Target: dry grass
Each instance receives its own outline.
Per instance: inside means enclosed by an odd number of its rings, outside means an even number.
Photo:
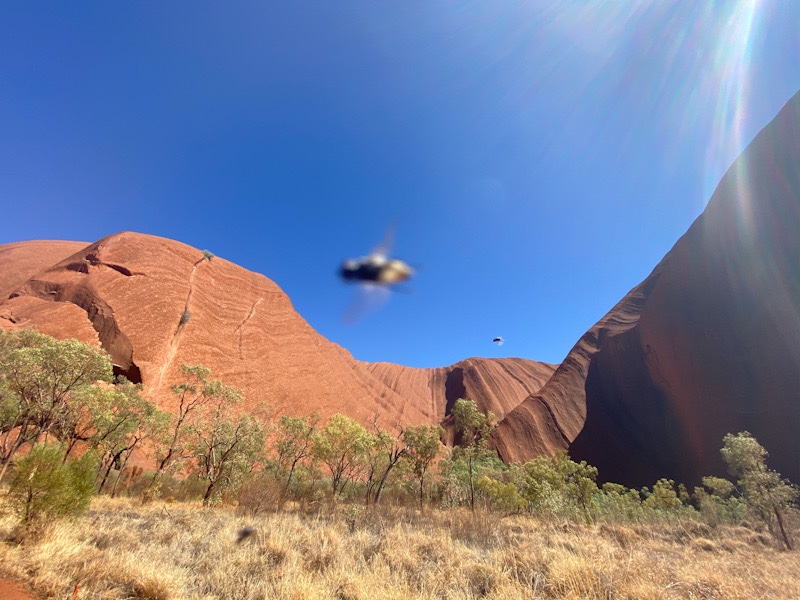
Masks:
[[[205,509],[185,504],[142,506],[134,501],[96,498],[89,513],[77,521],[54,524],[35,539],[15,540],[15,523],[9,514],[0,519],[0,574],[28,583],[42,598],[69,598],[79,582],[81,599],[280,599],[314,600],[522,598],[569,599],[793,599],[800,598],[800,552],[779,552],[746,528],[711,528],[700,525],[587,526],[544,522],[531,518],[430,511],[423,516],[411,512],[373,513],[343,507],[337,515],[265,514],[249,519],[225,509]],[[237,532],[247,524],[256,527],[256,534],[237,545]]]

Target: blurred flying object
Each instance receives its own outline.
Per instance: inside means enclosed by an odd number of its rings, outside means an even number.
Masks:
[[[504,343],[504,339],[501,337],[495,337],[493,340],[493,342],[499,344],[497,345],[501,345]]]
[[[251,536],[256,532],[255,528],[250,526],[246,526],[239,531],[237,537],[237,543],[241,544],[245,540]]]
[[[393,239],[393,229],[389,228],[384,241],[367,256],[345,260],[340,267],[339,273],[343,280],[347,282],[369,283],[383,285],[390,285],[411,279],[414,271],[407,263],[399,259],[388,256]]]
[[[393,240],[394,227],[390,227],[381,243],[365,256],[347,259],[343,261],[339,269],[339,275],[344,282],[358,284],[359,288],[343,316],[343,322],[351,323],[359,319],[386,302],[390,294],[389,288],[408,280],[413,276],[414,270],[410,265],[400,259],[389,256]]]

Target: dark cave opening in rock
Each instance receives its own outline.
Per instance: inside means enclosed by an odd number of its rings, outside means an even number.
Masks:
[[[113,374],[116,379],[122,376],[132,383],[141,385],[142,381],[140,370],[135,364],[131,364],[127,369],[119,365],[115,364],[112,366]]]

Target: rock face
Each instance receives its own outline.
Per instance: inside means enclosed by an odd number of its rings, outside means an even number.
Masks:
[[[800,93],[796,94],[732,165],[702,214],[645,281],[629,292],[606,316],[580,338],[560,366],[520,359],[468,359],[443,369],[414,369],[392,364],[357,362],[347,351],[316,333],[294,310],[283,290],[267,278],[173,240],[126,232],[93,243],[32,241],[0,245],[0,328],[32,326],[52,336],[100,344],[111,354],[117,372],[144,385],[145,393],[165,408],[172,408],[171,385],[178,382],[180,364],[202,364],[212,369],[212,377],[245,392],[244,410],[253,410],[261,400],[275,407],[277,414],[344,413],[368,425],[377,414],[384,429],[402,424],[443,423],[452,442],[451,407],[458,397],[468,397],[500,420],[490,442],[505,461],[521,461],[562,450],[599,468],[601,479],[638,487],[665,477],[693,486],[705,475],[726,474],[719,452],[724,434],[749,430],[770,453],[769,466],[800,482]]]
[[[87,242],[73,241],[27,241],[7,244],[0,246],[0,271],[3,275],[0,279],[0,300],[5,300],[17,288],[24,284],[30,277],[88,246]]]
[[[634,486],[651,485],[661,476],[696,485],[702,476],[726,472],[719,452],[724,434],[749,430],[769,452],[768,465],[795,481],[800,481],[800,198],[800,92],[793,97],[768,126],[764,128],[729,169],[703,213],[643,283],[635,288],[577,343],[545,386],[506,416],[493,438],[501,455],[508,460],[526,460],[541,449],[568,448],[571,456],[599,467],[600,478]],[[545,436],[554,429],[563,435]]]
[[[242,410],[252,410],[261,401],[271,404],[278,414],[304,415],[316,411],[324,418],[340,412],[369,425],[377,414],[382,427],[392,429],[395,425],[445,422],[449,408],[461,392],[501,417],[549,378],[555,366],[521,359],[471,359],[444,369],[412,369],[384,363],[374,365],[355,360],[346,350],[320,336],[294,310],[288,297],[272,280],[222,259],[169,239],[127,232],[107,237],[95,243],[32,241],[0,246],[0,280],[4,284],[0,315],[0,327],[34,327],[57,338],[71,338],[102,345],[111,355],[115,371],[143,384],[146,394],[167,410],[173,407],[170,386],[178,382],[181,363],[209,366],[213,378],[244,391]]]
[[[456,400],[462,398],[473,399],[480,410],[493,412],[497,421],[502,420],[505,415],[519,405],[520,401],[539,389],[550,377],[555,370],[555,365],[516,358],[498,359],[470,358],[449,367],[426,369],[416,369],[389,363],[362,363],[369,371],[395,392],[415,405],[426,408],[428,414],[434,415],[434,421],[442,424],[446,431],[445,442],[452,443],[454,431],[450,411]]]

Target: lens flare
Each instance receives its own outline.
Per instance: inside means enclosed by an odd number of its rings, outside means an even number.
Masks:
[[[734,157],[742,151],[746,144],[744,125],[747,114],[751,91],[751,61],[754,41],[764,3],[760,0],[743,0],[730,4],[729,13],[721,22],[714,57],[714,87],[716,94],[716,109],[712,136],[706,151],[706,197],[710,196],[718,182],[718,174],[726,169]],[[742,218],[748,220],[753,215],[749,200],[750,195],[744,187],[739,195],[739,207]]]

